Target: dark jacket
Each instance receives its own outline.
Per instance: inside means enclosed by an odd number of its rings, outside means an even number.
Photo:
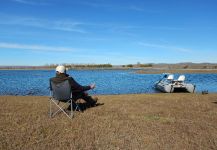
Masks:
[[[57,84],[62,82],[66,80],[68,80],[70,84],[72,89],[72,93],[78,93],[86,91],[91,89],[91,87],[89,86],[83,86],[78,83],[71,77],[67,74],[56,74],[56,77],[50,78],[50,83],[51,81],[55,84]]]

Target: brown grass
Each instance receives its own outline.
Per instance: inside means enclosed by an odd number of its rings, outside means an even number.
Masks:
[[[88,109],[82,113],[76,112],[74,117],[71,121],[62,113],[51,119],[48,116],[48,107],[49,109],[48,97],[32,97],[0,96],[0,149],[4,150],[11,149],[89,149],[149,149],[201,149],[217,149],[217,94],[209,94],[205,95],[197,94],[142,94],[140,95],[127,95],[105,96],[99,96],[99,102],[104,103],[104,105]]]

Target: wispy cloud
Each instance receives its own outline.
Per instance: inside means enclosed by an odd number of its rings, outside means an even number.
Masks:
[[[33,27],[46,29],[53,30],[66,31],[70,32],[87,33],[81,26],[85,25],[84,24],[84,23],[79,22],[75,21],[67,20],[69,19],[63,20],[51,20],[41,19],[30,17],[24,17],[14,16],[4,15],[0,15],[0,24],[12,25],[27,26]]]
[[[92,7],[96,7],[94,8],[99,7],[104,7],[105,8],[106,6],[107,8],[112,6],[110,5],[106,5],[105,3],[95,2],[81,1],[80,1],[76,3],[79,3],[77,4],[86,5]]]
[[[30,5],[48,5],[48,3],[44,1],[38,0],[37,1],[33,0],[12,0],[12,1],[23,4]]]
[[[160,30],[185,30],[185,28],[181,27],[165,26],[152,26],[154,27],[148,27],[152,29],[153,29],[157,30],[155,29]]]
[[[149,31],[154,30],[155,33],[157,31],[155,30],[164,31],[169,31],[167,32],[174,31],[180,31],[185,30],[184,28],[174,27],[170,26],[172,27],[164,27],[158,26],[160,27],[156,26],[157,27],[149,26],[145,26],[133,25],[127,24],[129,25],[117,24],[108,24],[104,25],[106,27],[107,25],[108,30],[106,31],[110,31],[116,34],[119,33],[123,35],[124,35],[132,37],[138,37],[138,35],[145,34],[147,33],[145,32],[151,32]]]
[[[43,51],[58,52],[67,52],[74,51],[74,49],[66,47],[51,46],[39,45],[32,45],[24,44],[14,43],[10,43],[0,42],[0,48],[9,49],[15,49],[24,50],[39,51]]]
[[[126,25],[124,26],[117,26],[116,28],[128,30],[138,31],[145,30],[145,29],[148,30],[163,30],[167,31],[171,30],[175,30],[179,31],[180,30],[184,30],[185,28],[180,27],[166,26],[138,26]]]
[[[109,1],[90,1],[92,2],[88,1],[78,1],[77,3],[79,4],[88,6],[96,8],[103,8],[111,10],[124,10],[139,11],[143,11],[150,12],[148,11],[147,11],[143,8],[139,6],[133,5],[124,5],[124,3],[123,3],[120,5],[116,5],[109,3],[107,2]]]
[[[127,7],[126,8],[126,9],[138,11],[145,11],[145,9],[138,6],[132,5]]]
[[[155,48],[167,50],[172,51],[187,52],[191,52],[194,50],[191,49],[178,47],[176,46],[167,45],[155,44],[146,43],[142,42],[138,42],[139,45],[147,47]]]

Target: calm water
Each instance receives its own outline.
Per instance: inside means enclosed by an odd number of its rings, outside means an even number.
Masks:
[[[71,70],[67,73],[74,77],[75,80],[82,85],[88,85],[92,83],[96,83],[97,88],[89,92],[92,94],[121,94],[144,93],[154,93],[158,92],[153,87],[154,83],[163,76],[160,74],[135,74],[133,70]],[[0,70],[0,95],[49,95],[49,79],[55,75],[55,72],[51,70],[48,71],[44,70]],[[186,81],[191,83],[196,84],[196,92],[200,92],[204,90],[208,90],[210,92],[217,93],[217,74],[186,74]],[[179,76],[175,73],[175,77]]]

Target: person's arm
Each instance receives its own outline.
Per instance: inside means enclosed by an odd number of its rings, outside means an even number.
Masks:
[[[81,92],[89,90],[94,88],[95,86],[93,88],[92,84],[91,86],[83,86],[78,83],[71,77],[69,77],[69,81],[72,88],[72,91],[75,92]]]

